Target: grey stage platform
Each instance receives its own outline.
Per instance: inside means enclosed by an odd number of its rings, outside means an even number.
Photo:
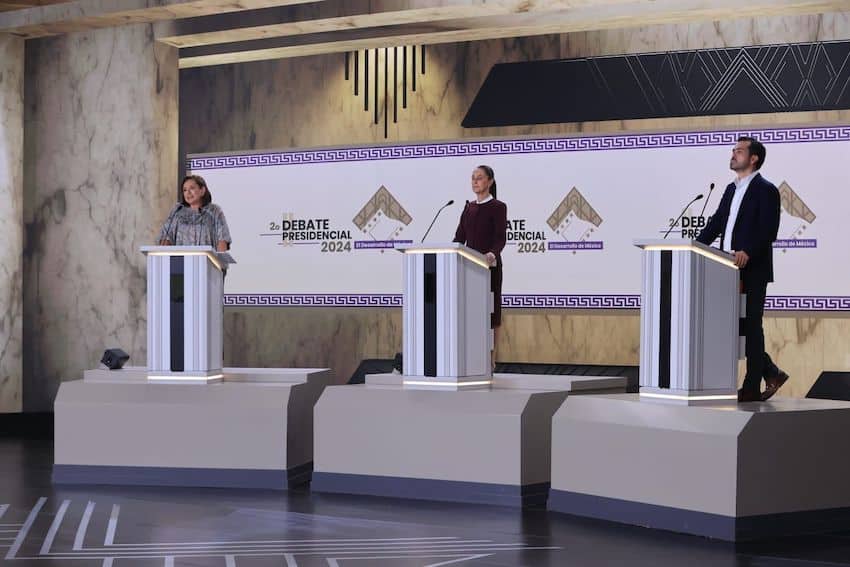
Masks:
[[[312,487],[314,491],[453,501],[495,503],[515,506],[544,503],[549,491],[551,417],[569,393],[625,391],[626,379],[617,377],[530,375],[494,375],[494,388],[487,390],[455,391],[414,390],[403,388],[400,375],[367,375],[366,384],[327,387],[315,408],[315,467]]]
[[[637,395],[570,396],[553,417],[552,478],[549,508],[572,514],[732,541],[836,529],[850,525],[850,403],[822,400],[775,399],[769,402],[692,407],[640,401]]]
[[[55,449],[54,482],[73,484],[128,484],[282,489],[309,481],[313,461],[312,430],[313,405],[333,376],[328,369],[257,369],[225,368],[223,382],[215,384],[148,384],[144,367],[120,369],[85,371],[84,379],[61,384],[55,403]]]

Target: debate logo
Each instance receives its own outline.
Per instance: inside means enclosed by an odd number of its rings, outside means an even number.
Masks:
[[[602,218],[585,197],[579,192],[577,188],[573,187],[547,219],[547,223],[552,230],[561,237],[562,241],[549,241],[548,250],[570,250],[574,252],[578,250],[603,250],[603,244],[602,240],[589,240],[593,234],[603,222]]]
[[[774,243],[774,248],[779,248],[784,254],[788,249],[817,248],[817,240],[813,238],[803,238],[809,228],[817,218],[815,214],[785,180],[779,185],[781,208],[783,213],[780,217],[779,237]]]
[[[399,240],[398,237],[413,220],[411,216],[394,196],[382,185],[353,218],[353,222],[361,232],[369,236],[372,240],[355,241],[355,249],[392,249],[398,244],[410,244],[413,240]]]

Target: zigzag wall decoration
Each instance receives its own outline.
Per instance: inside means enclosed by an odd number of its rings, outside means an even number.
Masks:
[[[850,41],[812,43],[700,50],[605,57],[498,64],[492,68],[463,121],[463,127],[478,127],[649,118],[849,109],[850,105]]]

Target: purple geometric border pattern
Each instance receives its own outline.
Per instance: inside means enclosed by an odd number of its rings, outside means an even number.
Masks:
[[[783,311],[819,311],[842,312],[850,311],[850,296],[768,296],[766,300],[765,308],[768,310]]]
[[[640,309],[640,295],[502,295],[502,306],[508,308],[533,308],[578,309]]]
[[[850,126],[821,127],[674,133],[608,135],[580,137],[493,140],[347,148],[283,151],[274,152],[192,157],[187,160],[187,168],[192,171],[218,169],[380,160],[473,156],[484,155],[595,151],[733,145],[740,135],[753,135],[767,143],[833,142],[850,140]]]
[[[238,307],[287,307],[291,306],[312,307],[401,307],[403,297],[399,294],[225,294],[224,305]],[[586,309],[640,309],[640,296],[636,295],[504,295],[502,299],[502,307],[511,308]],[[769,296],[766,300],[766,309],[774,311],[809,311],[850,312],[850,296]]]
[[[403,306],[401,293],[397,295],[361,294],[224,294],[224,306],[255,307],[270,307],[293,306],[316,307],[399,307]]]

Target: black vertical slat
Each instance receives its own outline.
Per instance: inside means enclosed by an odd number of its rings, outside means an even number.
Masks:
[[[421,70],[421,74],[425,74],[426,67],[425,66],[425,46],[423,45],[421,46],[420,47],[420,52]]]
[[[349,73],[350,73],[349,69],[350,65],[350,52],[346,52],[345,55],[345,63],[344,78],[347,82],[350,78]]]
[[[411,71],[412,83],[412,92],[416,92],[416,74],[417,76],[416,70],[417,66],[416,61],[417,61],[416,54],[416,46],[412,46],[412,67]]]
[[[356,97],[359,93],[359,52],[355,50],[354,57],[354,94]]]
[[[384,137],[387,138],[388,136],[388,76],[389,78],[388,69],[388,48],[384,48]]]
[[[368,50],[364,50],[364,111],[368,111],[369,91],[369,57]]]
[[[394,87],[393,102],[393,113],[394,123],[397,123],[398,119],[398,111],[397,96],[398,86],[397,82],[398,68],[398,48],[394,46],[394,55],[393,78]]]
[[[185,330],[184,317],[184,288],[185,256],[170,256],[170,263],[170,369],[174,372],[181,372],[185,369],[184,358],[184,334]]]
[[[402,108],[405,109],[407,108],[407,46],[403,46],[402,61],[403,62],[402,69],[402,73],[403,101]]]
[[[672,263],[672,251],[661,251],[660,311],[659,316],[659,365],[658,372],[660,388],[670,388],[671,337]]]
[[[379,96],[378,92],[379,84],[378,59],[378,48],[374,48],[374,124],[378,125],[379,117],[379,111],[378,107],[379,101]]]
[[[437,323],[436,254],[424,254],[423,287],[423,316],[424,375],[428,377],[435,377],[437,370]]]

